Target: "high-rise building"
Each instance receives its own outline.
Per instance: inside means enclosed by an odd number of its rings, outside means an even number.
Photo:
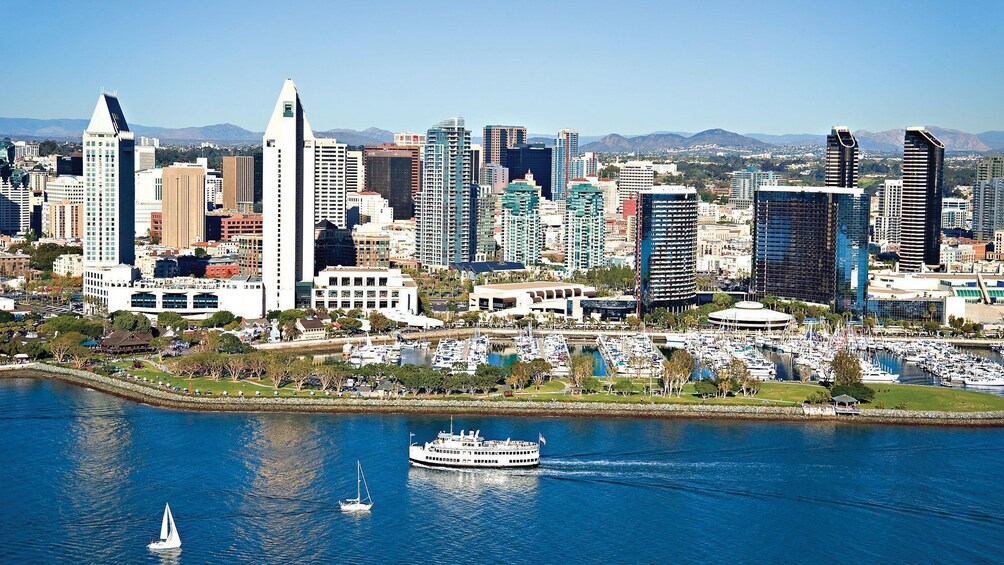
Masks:
[[[236,239],[238,246],[238,259],[239,271],[242,276],[260,277],[262,265],[262,235],[238,235]]]
[[[365,190],[365,169],[363,152],[355,150],[346,151],[346,162],[345,166],[346,188],[347,192],[361,192]]]
[[[470,142],[470,132],[465,128],[463,118],[455,117],[442,121],[428,130],[426,144],[424,148],[422,188],[416,199],[416,257],[425,266],[447,268],[451,263],[469,261],[472,256],[470,247],[472,215],[470,166],[466,159],[467,149]]]
[[[151,228],[151,214],[155,212],[160,213],[163,207],[163,197],[162,182],[163,168],[154,168],[135,172],[135,191],[134,230],[137,237],[147,237]]]
[[[128,126],[117,98],[102,92],[83,137],[85,201],[84,267],[114,266],[120,264],[132,265],[135,258],[135,228],[134,205],[135,200],[134,137]]]
[[[481,145],[475,144],[471,144],[468,150],[466,159],[469,164],[470,162],[471,172],[471,177],[472,181],[480,178],[480,173],[483,153]]]
[[[943,230],[951,229],[962,230],[969,229],[971,218],[970,203],[968,199],[955,197],[946,197],[942,199],[941,226]],[[990,239],[992,232],[984,238],[985,239]]]
[[[390,267],[390,234],[377,224],[364,224],[353,227],[352,238],[355,250],[356,266],[361,267],[386,268]]]
[[[729,202],[735,209],[748,209],[752,206],[756,190],[762,186],[778,186],[778,181],[773,171],[763,171],[751,166],[744,170],[732,172]]]
[[[390,144],[364,148],[366,190],[378,193],[388,201],[393,209],[394,220],[405,220],[414,217],[414,196],[420,189],[421,168],[420,149],[416,146],[403,147]]]
[[[877,242],[898,246],[901,239],[901,226],[903,187],[902,179],[889,179],[884,181],[877,193],[878,203],[878,212],[875,225],[875,238]]]
[[[29,175],[23,170],[14,168],[7,162],[0,158],[0,233],[13,234],[29,232],[32,214],[32,207],[31,203],[32,193],[29,187]]]
[[[925,267],[934,270],[940,266],[940,230],[943,175],[944,144],[923,127],[907,127],[905,135],[904,157],[902,166],[903,180],[903,212],[901,224],[901,237],[899,270],[905,272],[919,272]]]
[[[527,143],[527,129],[523,126],[486,125],[483,129],[484,164],[496,164],[507,167],[507,149]]]
[[[540,187],[531,181],[517,180],[506,187],[502,196],[502,260],[509,262],[517,262],[526,265],[539,264],[542,245],[542,234],[540,216]]]
[[[1004,155],[986,155],[977,166],[976,182],[973,187],[972,216],[972,227],[974,238],[990,240],[993,236],[995,231],[1004,229]],[[995,248],[996,253],[1002,252]]]
[[[253,213],[255,198],[255,159],[251,156],[223,156],[223,184],[222,205],[225,210],[243,213]]]
[[[552,149],[547,147],[544,143],[532,143],[528,144],[518,144],[506,150],[506,166],[509,170],[509,181],[525,179],[528,174],[532,173],[536,183],[541,187],[542,197],[548,199],[552,199],[552,182],[551,171]]]
[[[570,181],[575,178],[573,165],[573,161],[578,155],[578,131],[571,129],[561,129],[555,141],[555,146],[553,151],[551,179],[552,183],[552,200],[563,200]]]
[[[972,218],[972,224],[973,238],[988,240],[992,238],[995,231],[1004,229],[1004,177],[986,180],[977,181],[973,187]],[[944,225],[945,219],[944,213],[941,219]]]
[[[604,266],[604,252],[605,232],[603,192],[599,187],[588,183],[573,183],[566,194],[563,226],[564,232],[564,247],[565,273],[569,274]]]
[[[79,239],[83,237],[83,212],[84,204],[65,200],[57,203],[50,203],[49,222],[44,232],[51,237],[59,239]]]
[[[411,132],[394,133],[394,145],[408,147],[418,147],[421,149],[426,144],[426,134]]]
[[[476,222],[474,227],[475,233],[474,237],[475,261],[487,261],[494,260],[497,254],[494,234],[496,203],[500,200],[491,185],[474,185],[471,192],[475,197]]]
[[[691,308],[696,302],[697,224],[699,199],[695,188],[679,186],[659,186],[638,192],[638,224],[636,240],[636,300],[639,317],[657,308],[679,311]]]
[[[156,166],[156,151],[157,147],[152,145],[145,145],[140,143],[135,145],[135,171],[140,171],[155,168]],[[148,138],[140,138],[143,139],[150,139]]]
[[[620,203],[626,200],[634,200],[641,191],[648,190],[652,188],[654,184],[654,172],[653,163],[648,161],[629,161],[620,167],[617,183]]]
[[[356,192],[354,184],[350,187],[350,182],[356,183],[355,177],[350,181],[348,174],[347,145],[332,138],[316,138],[312,144],[313,154],[313,180],[314,206],[313,223],[326,220],[341,228],[346,227],[347,197],[348,192]]]
[[[481,170],[481,174],[479,178],[479,184],[483,186],[490,186],[495,194],[500,194],[509,183],[509,169],[497,163],[487,163]]]
[[[181,249],[190,248],[194,243],[206,241],[205,169],[198,165],[186,166],[176,164],[172,166],[163,168],[162,179],[163,202],[162,215],[163,226],[162,243],[168,246]]]
[[[825,166],[824,186],[837,187],[846,187],[850,188],[857,187],[858,165],[858,144],[848,127],[841,126],[834,126],[827,138],[827,148]]]
[[[583,178],[597,175],[598,171],[598,159],[596,153],[592,152],[585,152],[572,159],[572,178]]]
[[[296,308],[299,299],[309,299],[309,291],[314,272],[314,196],[313,166],[315,138],[307,120],[294,82],[288,78],[283,86],[263,137],[263,205],[262,272],[266,311]]]
[[[841,187],[799,187],[778,186],[760,188],[755,197],[753,232],[754,246],[751,277],[751,292],[758,296],[769,295],[827,305],[837,311],[863,311],[867,293],[869,195],[861,189]]]

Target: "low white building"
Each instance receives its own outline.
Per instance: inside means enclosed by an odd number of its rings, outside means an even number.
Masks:
[[[53,273],[60,276],[69,277],[83,277],[83,258],[82,254],[65,254],[57,257],[53,263]]]
[[[418,312],[418,296],[417,285],[411,277],[402,273],[401,269],[346,267],[337,266],[325,268],[314,278],[311,303],[314,308],[324,308],[330,310],[348,310],[357,308],[367,312],[374,310],[385,311],[395,310],[414,315]]]
[[[575,283],[555,281],[540,281],[536,282],[506,283],[481,285],[475,285],[473,291],[469,295],[469,310],[501,315],[524,316],[534,314],[553,314],[568,317],[581,317],[581,307],[578,303],[581,299],[595,297],[595,287]]]
[[[264,314],[264,289],[260,278],[240,276],[227,279],[213,279],[182,277],[156,279],[138,278],[136,269],[125,264],[112,267],[84,269],[84,294],[91,313],[99,304],[107,313],[122,310],[154,316],[162,312],[175,312],[183,316],[199,319],[206,318],[219,311],[229,311],[237,316],[245,318],[261,318]]]

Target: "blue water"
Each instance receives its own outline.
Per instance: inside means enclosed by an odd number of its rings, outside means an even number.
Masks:
[[[443,416],[246,414],[191,413],[152,408],[52,381],[0,380],[0,563],[121,563],[160,562],[144,546],[158,533],[164,502],[170,501],[183,542],[179,563],[238,562],[269,563],[362,562],[661,563],[682,562],[1001,562],[1004,497],[999,483],[1004,469],[1004,430],[852,426],[664,420],[457,417],[457,427],[477,428],[488,437],[547,438],[540,469],[518,472],[460,472],[409,468],[405,454],[410,431],[421,442],[449,424]],[[339,514],[336,499],[355,494],[355,458],[361,459],[376,504],[370,516]]]

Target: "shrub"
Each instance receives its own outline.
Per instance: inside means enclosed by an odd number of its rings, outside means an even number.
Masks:
[[[830,391],[824,389],[814,392],[807,397],[806,402],[813,404],[826,404],[832,402],[832,397]]]
[[[854,383],[840,386],[834,386],[830,391],[831,396],[835,397],[842,395],[848,395],[863,403],[867,403],[874,399],[875,391],[869,387],[861,383]]]

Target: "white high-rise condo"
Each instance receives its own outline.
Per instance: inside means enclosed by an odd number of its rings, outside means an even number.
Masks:
[[[296,307],[298,286],[304,288],[301,299],[305,303],[310,301],[309,290],[314,272],[314,177],[314,150],[315,138],[307,120],[294,81],[286,79],[263,137],[263,207],[262,278],[265,289],[265,310],[284,310]]]
[[[134,248],[135,228],[134,205],[135,200],[134,137],[128,126],[116,97],[102,92],[83,136],[83,162],[85,200],[84,267],[100,267],[134,263],[135,252]]]
[[[422,166],[423,170],[422,187],[416,198],[417,239],[416,244],[417,258],[424,266],[444,268],[455,262],[469,261],[471,257],[472,222],[477,220],[472,218],[471,177],[471,168],[466,156],[471,134],[465,127],[463,118],[455,117],[442,121],[428,130]]]

